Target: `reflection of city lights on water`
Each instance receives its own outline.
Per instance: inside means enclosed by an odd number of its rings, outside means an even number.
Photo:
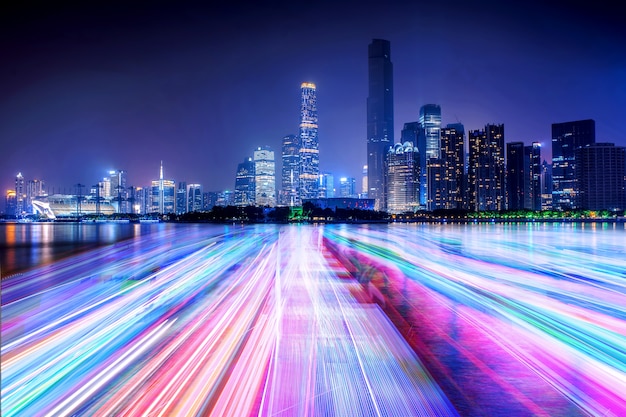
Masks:
[[[2,281],[2,415],[141,415],[292,416],[315,415],[386,416],[437,415],[596,415],[617,416],[626,414],[626,324],[626,241],[623,227],[579,227],[537,224],[529,225],[465,225],[174,227],[61,260]]]

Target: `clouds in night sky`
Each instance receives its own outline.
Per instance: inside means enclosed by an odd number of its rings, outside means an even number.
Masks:
[[[27,179],[42,178],[51,187],[68,187],[78,182],[89,184],[101,179],[109,169],[126,169],[131,185],[144,186],[157,177],[161,159],[168,179],[203,183],[205,190],[233,189],[236,166],[258,146],[271,145],[279,161],[281,137],[298,132],[300,82],[311,81],[317,83],[321,170],[358,178],[366,158],[365,104],[367,95],[367,46],[373,38],[390,39],[394,74],[396,140],[404,123],[416,120],[421,104],[440,103],[444,123],[462,122],[467,130],[483,128],[486,123],[505,123],[505,141],[541,141],[549,147],[551,123],[590,118],[596,119],[597,140],[626,145],[626,136],[621,126],[626,106],[626,30],[618,12],[602,2],[520,2],[516,5],[496,1],[388,2],[223,2],[208,6],[202,2],[153,2],[83,2],[56,4],[25,3],[2,12],[0,51],[4,60],[0,68],[0,185],[4,190],[14,187],[14,176],[21,171]]]

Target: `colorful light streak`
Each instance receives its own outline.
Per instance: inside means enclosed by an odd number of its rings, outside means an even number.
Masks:
[[[214,415],[218,416],[409,415],[458,415],[455,409],[412,351],[377,305],[359,303],[353,294],[360,293],[359,283],[345,279],[347,273],[324,247],[322,227],[248,227],[224,229],[191,227],[165,228],[161,233],[91,251],[18,275],[2,282],[2,416],[57,416],[66,415],[129,416]]]

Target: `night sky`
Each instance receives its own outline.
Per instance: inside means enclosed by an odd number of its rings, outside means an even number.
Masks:
[[[441,104],[443,124],[461,121],[467,130],[482,129],[488,123],[505,123],[505,141],[543,142],[545,158],[550,159],[551,123],[595,118],[597,141],[626,145],[626,26],[622,11],[598,2],[525,1],[513,6],[504,1],[363,2],[353,3],[337,1],[233,2],[131,2],[104,1],[25,3],[0,11],[0,186],[3,192],[14,187],[14,178],[19,171],[28,179],[43,179],[51,190],[73,192],[75,183],[93,185],[111,169],[126,169],[129,185],[146,186],[158,176],[161,159],[167,179],[203,184],[205,192],[233,188],[237,165],[258,146],[269,145],[275,150],[278,171],[282,136],[298,132],[301,81],[316,82],[319,118],[320,170],[360,179],[366,155],[367,46],[373,38],[389,39],[394,70],[395,136],[398,141],[403,123],[417,120],[420,106],[429,103]]]

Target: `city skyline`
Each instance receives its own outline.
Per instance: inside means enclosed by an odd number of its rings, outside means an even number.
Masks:
[[[462,122],[467,132],[502,122],[506,127],[506,142],[543,143],[542,158],[550,160],[551,124],[594,118],[597,141],[626,145],[620,123],[626,103],[623,47],[624,37],[614,15],[603,4],[585,11],[576,3],[562,9],[555,3],[533,9],[482,2],[473,11],[461,3],[446,3],[441,6],[391,4],[382,9],[375,3],[363,3],[359,9],[342,4],[321,3],[308,11],[322,18],[310,22],[310,32],[300,30],[302,11],[296,5],[272,10],[252,5],[242,13],[236,5],[216,16],[199,4],[143,6],[135,4],[123,9],[114,4],[99,7],[75,4],[63,7],[43,6],[34,12],[12,6],[0,46],[8,64],[1,69],[0,128],[0,184],[4,191],[13,188],[19,171],[28,179],[44,179],[48,186],[65,187],[100,179],[111,168],[129,172],[129,185],[148,186],[163,159],[171,179],[202,184],[205,190],[233,189],[237,165],[243,153],[265,144],[279,150],[283,136],[298,133],[298,84],[308,79],[318,87],[320,170],[331,172],[337,177],[359,177],[366,158],[367,45],[376,37],[391,41],[394,78],[394,144],[404,124],[417,120],[420,107],[431,102],[441,106],[442,124]],[[299,44],[307,44],[307,59],[300,58]]]

